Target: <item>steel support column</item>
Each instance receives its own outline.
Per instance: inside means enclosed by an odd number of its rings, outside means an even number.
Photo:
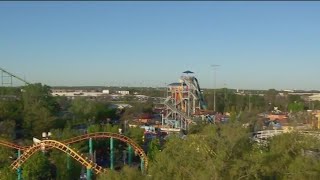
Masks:
[[[114,168],[114,140],[111,136],[110,141],[110,169],[113,170]]]
[[[141,163],[140,167],[141,165],[141,171],[143,175],[144,173],[144,161],[142,157],[141,159]]]
[[[92,175],[91,170],[92,172],[91,168],[87,168],[87,171],[86,176],[87,180],[91,180],[91,173]]]
[[[70,162],[71,164],[70,160],[70,156],[71,155],[67,154],[67,170],[70,170],[71,168]],[[69,144],[68,147],[70,147]]]
[[[90,138],[89,141],[89,156],[91,161],[92,161],[93,153],[93,149],[92,138]],[[92,169],[91,168],[87,168],[87,180],[91,180]]]
[[[22,175],[21,166],[17,169],[17,175],[18,175],[17,179],[20,180],[22,179]],[[21,155],[21,150],[19,149],[17,155],[19,159]]]
[[[132,154],[133,154],[132,150],[132,146],[130,144],[128,147],[128,165],[130,166],[132,163]]]

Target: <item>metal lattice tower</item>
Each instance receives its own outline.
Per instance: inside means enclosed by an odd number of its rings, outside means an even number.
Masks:
[[[26,84],[24,85],[29,85],[30,83],[23,79],[17,76],[12,73],[11,73],[0,67],[1,75],[1,86],[12,86],[13,84],[13,78],[17,79],[22,82]]]
[[[164,127],[181,129],[186,130],[188,129],[188,125],[195,122],[192,119],[195,114],[199,114],[201,110],[205,110],[206,106],[204,100],[198,81],[193,75],[187,75],[193,73],[190,71],[185,71],[186,75],[181,76],[179,83],[173,83],[168,85],[167,90],[167,97],[163,103],[165,106],[165,111],[162,117],[162,126]]]

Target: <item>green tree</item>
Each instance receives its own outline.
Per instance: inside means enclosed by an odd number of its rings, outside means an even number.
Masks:
[[[56,179],[60,180],[69,179],[78,179],[79,175],[81,171],[81,164],[66,154],[58,150],[54,149],[50,150],[50,158],[51,162],[55,165],[56,169]],[[77,130],[71,129],[67,127],[63,129],[53,129],[49,131],[53,134],[51,138],[56,140],[61,141],[77,136],[81,135],[80,134]],[[78,142],[80,143],[73,144],[69,147],[79,150],[81,152],[87,152],[87,146],[86,142]],[[68,169],[68,164],[68,162],[70,166],[69,168],[71,169]]]
[[[47,108],[43,107],[38,104],[34,105],[33,104],[32,108],[27,108],[29,109],[26,113],[25,111],[24,122],[24,128],[29,132],[31,136],[37,136],[41,135],[42,132],[47,132],[52,126],[55,119]]]
[[[94,117],[96,108],[95,103],[96,102],[90,101],[82,97],[80,97],[75,99],[74,99],[71,104],[70,111],[74,114],[75,118],[80,119],[88,120],[91,119],[91,121]]]
[[[0,168],[0,173],[1,179],[8,180],[16,180],[17,178],[17,174],[10,168],[10,164],[6,164],[6,167]]]
[[[55,119],[54,113],[58,112],[57,111],[57,105],[54,99],[50,93],[51,91],[49,86],[38,84],[33,84],[25,87],[23,92],[23,96],[24,120],[23,125],[28,135],[33,136],[38,136],[44,131],[48,131],[52,126]]]
[[[156,155],[156,154],[160,152],[160,144],[159,139],[153,139],[148,145],[148,151],[147,156],[148,154],[148,159],[152,162],[154,159]]]
[[[13,162],[11,161],[17,157],[17,155],[12,150],[6,147],[4,147],[0,145],[0,174],[1,178],[0,179],[7,179],[11,180],[12,179],[16,179],[16,175],[14,170],[13,172],[11,168],[10,169],[10,164]],[[8,141],[8,139],[4,140],[7,141]]]
[[[73,114],[76,119],[88,121],[91,123],[100,123],[101,120],[104,120],[108,118],[112,119],[117,117],[116,110],[114,109],[109,108],[109,104],[100,102],[95,102],[82,97],[80,97],[73,100],[69,109]]]
[[[131,120],[140,115],[144,113],[152,113],[153,111],[153,105],[152,101],[149,100],[145,103],[133,103],[131,108],[126,108],[124,112],[121,117],[121,119],[122,121],[127,120]]]
[[[98,124],[93,124],[95,125],[91,125],[87,128],[88,132],[89,133],[93,133],[102,131],[101,130],[101,126]]]
[[[116,109],[113,109],[109,108],[109,104],[103,103],[96,103],[96,107],[95,112],[96,110],[95,114],[96,120],[104,120],[108,118],[113,119],[117,117]]]
[[[134,140],[134,141],[140,145],[144,144],[143,143],[144,130],[142,128],[138,127],[132,127],[131,129],[130,127],[127,133],[127,136]]]
[[[296,112],[303,111],[304,107],[304,104],[300,102],[295,102],[297,101],[294,102],[289,104],[288,106],[288,110],[291,112]]]
[[[300,95],[295,95],[289,94],[288,97],[288,102],[291,103],[298,102],[302,102],[302,99]]]
[[[13,120],[18,121],[22,119],[22,103],[19,101],[0,101],[0,121],[3,120]]]
[[[4,95],[15,96],[19,96],[21,95],[21,91],[20,87],[0,87],[0,95]]]
[[[53,113],[58,111],[59,109],[59,107],[55,99],[51,94],[51,89],[49,86],[40,84],[41,83],[36,83],[38,84],[32,84],[25,87],[24,87],[22,95],[23,99],[24,110],[28,110],[28,107],[29,109],[31,105],[38,104],[42,107],[44,107],[48,109],[49,111]]]
[[[252,145],[248,136],[247,129],[241,127],[240,123],[235,122],[220,126],[212,125],[206,126],[200,133],[189,135],[188,134],[185,140],[177,137],[171,137],[164,147],[163,151],[157,154],[151,164],[150,171],[152,179],[237,179],[244,175],[243,169],[239,168],[240,164],[246,164],[246,162],[240,161],[250,152]],[[249,168],[251,164],[247,164],[247,166],[243,166],[243,168]],[[256,172],[252,172],[253,175]]]
[[[120,133],[119,132],[119,126],[117,125],[105,124],[107,125],[102,125],[100,131],[103,132]]]
[[[283,134],[275,137],[271,139],[269,144],[268,151],[264,153],[265,157],[263,162],[264,176],[269,177],[280,179],[317,179],[320,175],[320,162],[313,156],[308,156],[305,152],[313,149],[317,149],[320,147],[318,142],[315,138],[308,136],[301,136],[301,134],[295,133],[290,133],[288,134]]]
[[[58,150],[53,149],[50,153],[50,158],[56,169],[56,179],[59,180],[63,180],[67,179],[70,180],[74,179],[78,179],[79,176],[81,172],[81,168],[82,168],[81,164],[75,160],[70,156]],[[69,162],[69,166],[68,164]]]
[[[107,173],[101,173],[97,178],[97,180],[132,180],[141,180],[146,179],[146,177],[142,175],[140,171],[138,169],[131,167],[125,166],[120,172],[114,171],[110,171],[106,174]]]
[[[4,121],[0,121],[0,137],[8,139],[14,139],[15,137],[15,121],[11,120],[8,120]]]
[[[265,99],[267,103],[272,103],[273,105],[275,101],[278,93],[277,90],[273,89],[269,89],[265,94]]]
[[[152,179],[166,179],[170,180],[177,179],[209,179],[215,177],[214,164],[209,160],[213,157],[206,148],[208,147],[201,143],[205,142],[198,136],[190,136],[185,140],[175,137],[170,138],[162,152],[157,154],[154,160],[150,165],[149,172],[151,175]]]
[[[58,105],[59,110],[62,111],[66,111],[70,108],[71,104],[71,99],[70,101],[67,97],[63,96],[58,96],[56,97],[55,98],[55,99]]]
[[[23,179],[28,180],[47,180],[52,178],[51,169],[50,163],[48,159],[44,154],[40,152],[41,153],[37,153],[30,158],[22,165],[23,173],[22,172]]]

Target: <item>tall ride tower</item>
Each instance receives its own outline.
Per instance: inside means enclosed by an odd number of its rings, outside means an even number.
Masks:
[[[167,88],[167,97],[164,101],[165,109],[162,118],[162,125],[163,127],[179,129],[187,130],[190,123],[194,123],[193,118],[194,114],[199,114],[202,110],[206,110],[206,104],[205,104],[202,92],[200,88],[198,80],[193,76],[193,72],[189,71],[185,71],[183,75],[180,78],[180,82],[176,83],[169,84]]]

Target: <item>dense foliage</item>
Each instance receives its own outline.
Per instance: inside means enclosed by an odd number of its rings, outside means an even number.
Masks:
[[[129,103],[134,107],[118,111],[111,107],[109,102],[102,102],[84,98],[67,99],[66,97],[51,97],[50,87],[40,84],[33,84],[22,88],[1,88],[0,115],[0,140],[12,141],[24,145],[31,145],[33,137],[41,138],[41,133],[50,131],[54,135],[50,138],[58,140],[63,140],[77,136],[84,133],[99,132],[108,132],[119,133],[119,128],[126,135],[145,148],[149,159],[149,169],[145,174],[141,174],[139,163],[131,166],[125,166],[119,171],[110,171],[108,175],[104,174],[93,178],[100,179],[234,179],[316,179],[320,178],[319,141],[313,137],[293,133],[280,135],[270,139],[267,145],[259,145],[251,139],[251,133],[256,127],[261,126],[261,121],[257,121],[257,114],[263,112],[272,110],[275,105],[281,110],[291,112],[290,121],[295,124],[307,121],[311,117],[302,110],[310,107],[315,108],[320,107],[320,102],[307,103],[299,96],[287,94],[280,96],[276,90],[247,94],[240,94],[228,89],[217,90],[217,111],[222,112],[230,112],[230,121],[225,124],[211,124],[201,123],[191,126],[187,135],[170,135],[162,145],[158,139],[154,139],[147,144],[143,141],[143,131],[140,127],[130,128],[126,126],[128,121],[142,114],[152,113],[155,103],[150,99],[144,102]],[[51,150],[45,153],[41,152],[35,153],[23,166],[23,179],[79,179],[80,174],[84,173],[85,169],[75,160],[57,150]],[[0,145],[0,179],[16,179],[16,172],[12,171],[9,167],[13,160],[17,158],[17,153]],[[127,144],[114,140],[116,162],[122,162],[121,158],[127,146]],[[108,149],[109,140],[95,140],[93,144],[94,149]],[[71,146],[84,154],[88,153],[88,142],[84,141]],[[205,90],[205,97],[209,109],[213,109],[213,91]],[[158,96],[163,93],[162,88],[153,93],[151,89],[146,89],[147,95]],[[98,155],[109,157],[109,153],[94,151]],[[252,125],[244,128],[243,123],[248,123]],[[139,162],[138,156],[134,159]],[[141,94],[142,90],[136,89]]]
[[[290,179],[318,179],[320,176],[320,160],[317,151],[314,156],[310,150],[320,149],[320,144],[315,138],[301,135],[294,133],[279,135],[270,140],[268,146],[262,146],[250,140],[247,129],[241,127],[240,124],[234,123],[221,126],[209,126],[203,127],[200,133],[188,135],[185,139],[175,136],[170,137],[162,151],[155,151],[154,157],[150,158],[150,167],[146,176],[141,177],[138,169],[131,168],[119,173],[112,173],[111,179],[121,179],[128,177],[143,179],[195,179]],[[108,175],[101,175],[98,179],[109,179]]]

